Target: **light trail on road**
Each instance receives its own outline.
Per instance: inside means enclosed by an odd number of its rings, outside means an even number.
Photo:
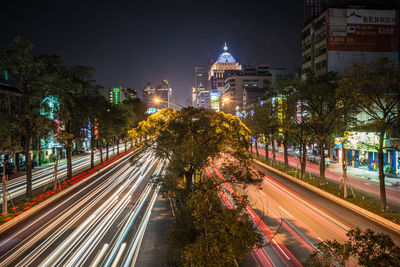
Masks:
[[[78,190],[72,192],[58,203],[47,208],[32,221],[28,221],[14,229],[13,234],[7,233],[0,233],[0,250],[2,254],[0,258],[0,266],[129,266],[136,258],[140,245],[157,193],[155,178],[161,174],[165,163],[159,160],[150,152],[145,152],[135,167],[128,162],[129,156],[125,157],[107,170],[93,178]],[[57,215],[61,208],[62,212]]]
[[[54,180],[54,172],[55,168],[54,165],[32,172],[32,188],[33,190],[47,186],[47,185],[52,186],[51,184]],[[24,175],[14,179],[9,180],[7,185],[8,191],[8,197],[12,199],[25,195],[26,191],[26,176]],[[88,155],[82,156],[72,160],[73,171],[73,175],[82,172],[90,167],[90,154]],[[66,162],[61,163],[57,168],[58,172],[57,177],[58,181],[62,181],[66,178],[67,172],[67,166]],[[101,161],[99,157],[100,153],[95,153],[95,165]],[[123,146],[119,148],[119,152],[121,153],[125,151],[125,147]],[[117,148],[111,148],[108,152],[113,152]],[[4,202],[2,198],[0,200],[0,204]],[[3,190],[1,188],[0,193],[1,195]],[[107,154],[103,151],[103,155]]]
[[[262,235],[265,242],[269,242],[269,245],[263,247],[259,249],[253,249],[252,254],[262,266],[301,266],[301,264],[278,238],[274,237],[274,233],[270,229],[262,220],[253,210],[248,204],[246,210],[250,217],[253,223],[257,228]],[[224,193],[222,198],[225,204],[229,207],[233,208],[235,204],[231,198]],[[211,164],[210,165],[212,170],[222,181],[226,181],[222,174]],[[229,190],[231,194],[237,194],[235,189],[228,183],[224,183],[225,187]],[[205,169],[208,176],[211,177],[215,177],[207,166]]]
[[[367,196],[379,201],[380,192],[379,189],[379,183],[366,179],[356,177],[352,177],[349,183],[354,189],[359,191]],[[396,187],[386,186],[386,192],[387,200],[389,204],[393,205],[394,208],[400,209],[400,188]],[[330,170],[327,166],[325,173],[326,179],[333,181],[338,184],[340,184],[342,179],[342,173],[338,173]],[[311,172],[319,176],[319,164],[307,161],[306,168],[306,172]],[[298,158],[289,155],[288,158],[290,166],[298,169],[300,164]],[[283,154],[280,152],[276,152],[276,160],[282,163],[284,160]],[[265,149],[259,147],[259,154],[265,158]],[[273,157],[271,153],[273,152],[269,151],[270,159]],[[255,148],[253,148],[252,152],[255,153]],[[349,173],[348,175],[350,178],[351,176]]]

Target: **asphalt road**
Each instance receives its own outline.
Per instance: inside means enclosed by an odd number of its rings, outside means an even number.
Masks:
[[[34,170],[32,174],[32,189],[35,190],[43,187],[53,182],[54,180],[54,176],[55,166],[50,166],[45,168],[41,169]],[[9,194],[8,197],[14,199],[25,195],[26,191],[26,175],[15,178],[9,181],[7,186]],[[90,154],[76,158],[72,161],[73,169],[73,175],[82,172],[90,167]],[[67,166],[66,161],[62,161],[64,162],[57,167],[58,172],[57,176],[58,180],[62,180],[66,178]],[[100,161],[100,154],[98,151],[95,155],[95,164],[98,164]],[[121,153],[125,151],[125,146],[120,144],[119,152]],[[110,148],[109,153],[112,158],[112,153],[116,153],[116,148]],[[0,204],[4,202],[2,198],[0,200]],[[107,151],[103,151],[103,155],[105,155]],[[2,194],[2,188],[1,191]]]
[[[379,183],[362,178],[356,177],[350,175],[349,180],[349,184],[353,187],[356,192],[356,195],[361,195],[372,201],[379,205],[380,198]],[[387,203],[390,209],[394,211],[400,212],[400,188],[386,185],[386,191]],[[340,184],[342,178],[341,174],[333,171],[326,167],[325,175],[327,180],[336,184]],[[307,161],[306,167],[307,171],[315,174],[319,176],[319,164]],[[290,167],[299,168],[299,159],[295,157],[289,156],[288,158]],[[277,151],[276,155],[276,159],[281,162],[283,162],[283,154]],[[261,156],[265,158],[265,149],[259,147],[259,152]],[[270,159],[272,159],[271,151],[269,151]]]
[[[346,233],[357,226],[363,230],[369,228],[376,232],[388,234],[396,244],[400,246],[400,235],[343,207],[308,190],[255,164],[254,166],[266,174],[260,187],[250,186],[245,190],[239,186],[234,187],[238,193],[247,193],[250,202],[248,212],[253,221],[264,237],[266,246],[260,250],[251,252],[244,262],[246,266],[261,266],[265,265],[286,266],[294,266],[305,263],[311,253],[316,250],[316,245],[324,240],[331,240],[336,239],[342,242],[347,240]],[[213,173],[218,175],[218,168],[212,167]],[[357,265],[353,258],[349,265]]]
[[[0,266],[129,266],[135,262],[137,257],[142,238],[150,216],[150,212],[157,196],[157,189],[153,179],[162,172],[163,162],[155,158],[151,153],[147,152],[135,167],[129,164],[129,154],[100,173],[89,179],[82,181],[80,187],[70,191],[33,215],[0,233]]]

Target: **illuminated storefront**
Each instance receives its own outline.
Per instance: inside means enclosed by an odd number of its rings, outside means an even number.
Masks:
[[[378,157],[379,140],[379,136],[375,133],[369,132],[345,132],[345,135],[343,139],[344,143],[344,147],[349,151],[349,155],[348,159],[351,166],[358,168],[362,168],[367,169],[371,171],[377,171],[379,162]],[[385,149],[383,151],[384,161],[383,163],[386,173],[395,173],[398,169],[398,164],[396,164],[398,152]],[[384,143],[384,149],[386,146],[386,137]]]

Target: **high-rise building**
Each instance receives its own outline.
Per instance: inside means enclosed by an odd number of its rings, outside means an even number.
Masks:
[[[146,103],[146,104],[148,108],[148,113],[154,113],[156,109],[155,110],[155,105],[154,100],[156,92],[156,88],[153,86],[151,82],[147,82],[144,88],[143,87],[142,99],[143,97],[143,102]]]
[[[328,0],[304,0],[304,23],[306,24],[317,17],[327,8]]]
[[[255,101],[257,98],[262,96],[270,86],[272,79],[271,75],[269,71],[269,65],[262,64],[264,65],[247,66],[243,66],[242,70],[235,73],[226,78],[224,84],[224,88],[222,91],[222,98],[229,98],[229,102],[224,105],[224,110],[231,113],[235,114],[236,110],[240,110],[246,105],[250,103]]]
[[[323,12],[316,18],[308,23],[302,30],[302,73],[312,72],[318,75],[331,71],[340,72],[352,65],[374,61],[379,58],[385,57],[395,62],[399,59],[399,22],[398,11],[394,10],[359,9],[349,8],[329,8]]]
[[[172,89],[169,84],[167,80],[164,79],[161,85],[157,86],[156,91],[156,97],[163,101],[162,102],[157,104],[157,105],[159,109],[166,108],[170,108],[171,106],[170,100],[171,101],[172,101],[171,97],[172,93]]]
[[[273,85],[281,81],[288,79],[294,79],[299,78],[301,74],[301,70],[299,69],[295,69],[277,68],[273,68],[275,69],[270,69],[269,72],[271,75],[272,79],[271,81],[272,85]]]
[[[225,79],[231,75],[235,74],[240,72],[241,66],[227,50],[229,50],[225,42],[224,49],[223,47],[224,52],[219,56],[217,60],[210,68],[208,76],[208,79],[210,83],[210,102],[211,108],[220,111],[220,98],[223,91],[225,87]]]
[[[143,102],[145,102],[148,107],[148,113],[152,114],[153,113],[154,113],[158,110],[164,108],[172,107],[170,103],[171,102],[172,90],[167,80],[163,80],[161,85],[154,87],[151,82],[147,82],[146,85],[143,90]],[[153,100],[157,98],[163,101],[157,103]]]
[[[220,55],[215,63],[211,67],[209,71],[208,79],[211,84],[211,90],[223,90],[224,86],[224,82],[226,78],[231,74],[237,72],[241,70],[241,66],[227,50],[229,50],[225,42],[224,49],[223,47],[224,52]]]
[[[110,103],[116,104],[120,104],[121,103],[125,100],[126,96],[125,95],[127,88],[121,87],[122,86],[116,87],[107,88],[103,88],[99,90],[99,92],[102,96],[110,101]]]
[[[208,67],[204,66],[196,66],[195,69],[195,77],[194,98],[192,102],[192,105],[196,107],[202,107],[209,108],[210,103],[209,102],[210,98],[209,93],[210,93],[209,89],[208,72]]]

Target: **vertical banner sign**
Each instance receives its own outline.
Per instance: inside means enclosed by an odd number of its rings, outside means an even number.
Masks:
[[[117,104],[118,104],[119,99],[118,99],[120,88],[115,88],[113,89],[114,93],[114,103]]]

